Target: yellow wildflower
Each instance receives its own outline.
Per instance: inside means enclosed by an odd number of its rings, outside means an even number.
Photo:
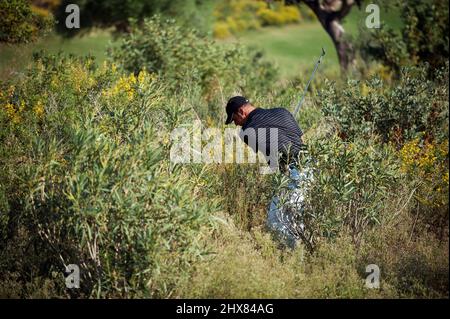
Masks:
[[[409,171],[411,167],[415,165],[416,159],[421,150],[418,144],[419,144],[419,139],[417,138],[405,144],[400,151],[400,156],[402,160],[401,170],[404,172],[408,172]]]
[[[23,112],[23,111],[25,108],[25,102],[22,100],[21,99],[19,106],[19,112]]]
[[[400,156],[402,160],[402,171],[406,173],[410,176],[417,177],[423,182],[418,193],[417,198],[422,204],[431,207],[439,207],[448,203],[448,183],[449,179],[448,164],[448,139],[440,144],[432,143],[425,143],[424,147],[419,147],[419,138],[405,144],[400,151]]]
[[[34,113],[41,119],[44,113],[44,107],[41,100],[40,101],[39,99],[33,108]]]
[[[4,106],[5,111],[12,123],[16,124],[20,122],[20,115],[18,111],[18,110],[15,109],[14,105],[8,102]]]
[[[59,83],[58,79],[56,75],[53,75],[51,78],[51,82],[50,84],[52,88],[57,89],[59,85]]]
[[[91,75],[90,77],[89,71],[85,68],[81,66],[72,66],[71,69],[72,76],[71,77],[71,81],[74,88],[79,92],[93,86],[95,84],[95,80]]]
[[[138,82],[140,85],[144,84],[145,81],[147,76],[147,72],[144,70],[143,70],[139,72],[138,77]]]
[[[366,96],[368,95],[369,91],[369,89],[365,83],[364,82],[361,86],[361,95],[365,97]]]
[[[114,86],[109,89],[105,90],[103,93],[104,96],[110,97],[114,97],[123,94],[125,94],[130,101],[134,98],[135,91],[134,86],[136,85],[137,81],[137,80],[133,73],[129,76],[124,76],[120,78],[119,79]]]

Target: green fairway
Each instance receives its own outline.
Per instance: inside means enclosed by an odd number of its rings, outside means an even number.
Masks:
[[[306,22],[301,24],[282,27],[267,27],[260,30],[247,32],[242,34],[231,40],[226,40],[226,42],[239,42],[253,46],[264,51],[269,58],[277,63],[283,76],[291,77],[299,74],[307,68],[312,68],[320,55],[322,46],[327,53],[322,67],[334,71],[339,71],[338,58],[332,40],[317,20],[316,22]],[[365,27],[365,20],[368,14],[363,8],[360,10],[355,7],[344,21],[343,25],[346,32],[354,38],[358,36],[360,28]],[[381,20],[385,22],[388,26],[398,30],[400,26],[400,22],[399,15],[395,12],[386,12],[380,11]]]
[[[312,67],[319,56],[323,47],[327,53],[325,58],[323,67],[338,69],[338,62],[336,53],[332,42],[330,38],[317,22],[307,24],[283,27],[281,28],[271,27],[265,28],[261,31],[249,32],[237,38],[238,41],[260,49],[264,51],[269,59],[273,60],[279,67],[282,75],[287,76],[293,76],[308,67]]]
[[[60,51],[67,53],[79,55],[85,55],[89,54],[95,57],[100,64],[106,57],[106,49],[112,38],[110,32],[104,31],[96,31],[82,37],[77,37],[70,39],[65,39],[56,35],[51,35],[44,38],[35,43],[29,44],[9,46],[5,45],[0,45],[0,74],[2,78],[10,76],[15,72],[23,69],[31,59],[33,52],[43,50],[52,53],[56,53]]]

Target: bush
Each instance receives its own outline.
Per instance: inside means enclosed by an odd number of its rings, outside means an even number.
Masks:
[[[10,1],[0,1],[0,42],[11,43],[25,43],[36,40],[38,36],[40,36],[49,31],[53,22],[53,17],[48,12],[35,7],[30,6],[29,2],[24,0],[14,0]]]
[[[257,11],[257,17],[261,20],[261,24],[266,26],[273,25],[281,25],[293,23],[297,23],[301,20],[301,16],[300,12],[296,6],[282,6],[278,6],[273,10],[269,8],[263,8]]]
[[[121,35],[128,32],[130,27],[130,21],[135,20],[141,22],[146,18],[154,16],[153,15],[160,14],[167,18],[177,19],[182,24],[186,26],[195,27],[200,30],[205,31],[210,30],[211,23],[210,18],[214,3],[210,1],[184,0],[129,0],[125,2],[120,0],[61,0],[61,4],[55,9],[55,16],[59,22],[56,26],[58,32],[65,36],[74,36],[80,33],[84,33],[95,28],[109,28],[113,27],[117,35]],[[65,9],[70,4],[75,4],[79,6],[81,21],[80,28],[74,28],[70,29],[66,28],[64,22],[67,16]]]
[[[216,196],[220,195],[223,199],[221,203],[224,210],[228,212],[233,219],[238,228],[245,230],[249,230],[264,225],[267,211],[267,206],[270,201],[270,197],[272,193],[269,175],[264,175],[260,173],[257,165],[238,165],[230,164],[228,165],[222,165],[213,171],[208,176],[208,182],[211,192]]]
[[[365,60],[374,59],[381,61],[396,72],[398,72],[402,66],[429,63],[431,67],[430,71],[444,66],[448,60],[449,56],[449,4],[439,0],[415,0],[406,2],[400,0],[388,5],[397,6],[401,16],[403,26],[400,34],[385,26],[380,29],[376,29],[371,32],[364,32],[359,41],[359,47]],[[433,77],[434,75],[431,71],[429,76]]]
[[[231,34],[228,24],[223,22],[219,22],[214,25],[213,34],[215,38],[222,39],[229,37]]]
[[[306,232],[303,232],[303,239],[308,247],[312,250],[322,239],[332,239],[344,232],[350,235],[355,243],[359,242],[365,231],[375,225],[379,224],[385,208],[383,204],[389,197],[391,191],[395,189],[399,176],[398,169],[399,165],[394,150],[390,147],[377,146],[376,142],[358,138],[349,143],[344,143],[338,136],[334,135],[320,140],[310,139],[308,145],[308,154],[301,159],[301,167],[307,167],[313,171],[312,181],[303,186],[306,190],[304,209],[296,218],[305,225]]]
[[[142,26],[133,23],[132,31],[119,42],[118,46],[113,47],[111,56],[117,64],[126,70],[137,74],[141,68],[151,72],[155,72],[174,90],[179,92],[185,89],[192,90],[198,87],[201,91],[204,100],[208,101],[219,90],[226,96],[229,92],[239,89],[247,91],[264,90],[269,88],[276,76],[276,70],[272,65],[264,60],[261,53],[252,51],[246,48],[235,45],[225,46],[220,45],[199,34],[194,29],[181,28],[172,20],[163,21],[158,16],[145,21]]]
[[[204,251],[199,241],[204,229],[210,226],[209,213],[215,210],[214,200],[210,199],[207,204],[195,198],[195,187],[184,168],[170,166],[168,142],[158,132],[172,129],[176,119],[164,116],[162,109],[170,109],[164,85],[156,75],[142,72],[137,76],[118,73],[111,64],[97,69],[92,61],[58,57],[38,58],[34,67],[14,85],[3,83],[0,112],[1,126],[1,207],[6,209],[6,227],[2,227],[1,238],[8,238],[2,245],[1,276],[18,271],[19,280],[26,282],[29,275],[51,277],[52,272],[62,273],[65,265],[72,263],[80,266],[82,276],[80,293],[84,296],[111,297],[129,297],[134,296],[169,297],[178,282],[188,273],[190,264]],[[9,253],[21,242],[28,249],[18,249],[18,255]],[[22,260],[20,269],[14,266],[17,260]]]
[[[323,92],[322,109],[328,122],[334,127],[337,134],[345,143],[352,143],[361,139],[373,140],[393,146],[401,169],[397,172],[398,176],[403,175],[404,182],[411,186],[411,192],[408,196],[417,204],[411,210],[418,216],[420,221],[433,229],[435,233],[442,237],[448,224],[448,182],[446,178],[448,169],[448,92],[448,63],[446,67],[435,72],[435,80],[428,79],[429,67],[412,67],[402,69],[400,79],[389,86],[377,77],[362,82],[356,81],[349,81],[346,86],[338,89],[335,85]]]
[[[299,298],[448,297],[448,103],[448,68],[438,71],[431,79],[426,76],[430,69],[418,67],[403,70],[398,81],[389,76],[365,81],[328,82],[316,99],[306,101],[300,121],[309,153],[301,159],[302,165],[311,165],[315,173],[306,203],[304,220],[312,240],[301,244],[293,251],[283,249],[263,228],[271,195],[283,189],[286,175],[260,175],[257,165],[203,164],[173,165],[170,161],[170,131],[180,126],[191,128],[194,117],[202,117],[205,127],[223,125],[223,108],[227,96],[238,92],[248,96],[259,106],[287,106],[296,99],[301,83],[275,84],[272,65],[264,62],[261,55],[238,46],[223,47],[187,29],[154,17],[139,30],[139,24],[112,53],[116,60],[98,67],[91,58],[37,56],[32,68],[13,81],[0,84],[0,293],[2,297],[116,297]],[[64,286],[64,264],[79,263],[82,273],[81,290],[73,293]],[[381,267],[381,290],[364,288],[365,266],[375,263]]]
[[[247,0],[242,1],[230,0],[218,2],[214,11],[214,15],[216,20],[215,24],[226,23],[231,31],[235,34],[250,29],[256,29],[260,27],[260,22],[255,14],[260,8],[266,7],[265,3],[261,1]]]
[[[263,25],[267,26],[268,25],[280,25],[284,24],[284,17],[279,13],[272,10],[268,8],[264,8],[260,10],[259,10],[257,14],[258,16],[261,20]]]
[[[301,21],[301,14],[299,10],[296,6],[284,6],[280,7],[280,13],[283,17],[283,19],[286,24],[293,23],[297,23]]]
[[[358,247],[354,245],[351,238],[344,232],[332,241],[322,242],[313,254],[307,254],[302,246],[293,251],[280,250],[267,234],[258,229],[253,229],[250,233],[239,231],[231,221],[222,216],[223,222],[217,230],[211,234],[211,255],[200,262],[190,280],[179,286],[179,295],[189,298],[352,298],[445,298],[448,294],[448,238],[441,241],[426,233],[416,232],[412,240],[410,231],[414,221],[405,216],[394,223],[374,228],[365,232],[364,239]],[[366,265],[377,264],[381,272],[380,289],[365,288]]]
[[[436,81],[427,80],[428,67],[403,68],[398,84],[388,86],[376,76],[362,83],[356,80],[350,81],[342,89],[328,83],[330,88],[324,91],[322,103],[323,113],[336,127],[339,134],[344,140],[351,140],[357,136],[369,138],[374,134],[380,136],[383,142],[393,141],[400,146],[406,141],[413,139],[424,131],[428,140],[436,139],[440,142],[448,136],[448,66],[435,72]]]
[[[448,140],[440,142],[442,143],[425,141],[418,137],[408,142],[400,149],[399,154],[401,161],[401,171],[407,175],[414,188],[414,197],[416,204],[416,214],[420,215],[420,221],[432,226],[435,234],[439,237],[445,236],[445,229],[448,225],[448,211],[449,199],[448,195],[449,185],[449,169]]]
[[[223,28],[225,23],[229,30],[234,34],[247,30],[258,29],[261,25],[265,26],[274,25],[278,26],[293,23],[297,23],[301,21],[301,14],[297,6],[287,6],[280,2],[270,5],[262,1],[249,0],[241,1],[229,0],[231,1],[221,1],[217,6],[214,14],[217,21],[216,22],[214,28]],[[215,37],[224,38],[224,36],[215,33]]]

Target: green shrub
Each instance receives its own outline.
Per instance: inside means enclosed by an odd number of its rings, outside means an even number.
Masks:
[[[113,47],[112,56],[117,64],[127,70],[136,74],[142,69],[158,73],[163,80],[174,90],[179,92],[185,89],[192,91],[197,87],[201,90],[203,98],[208,102],[220,90],[226,97],[229,92],[239,89],[251,92],[251,91],[268,89],[271,85],[276,76],[275,68],[263,59],[261,53],[251,51],[245,47],[235,45],[229,46],[222,46],[200,35],[194,29],[181,28],[172,20],[163,21],[158,16],[145,21],[143,25],[133,24],[131,33],[123,37],[118,46]]]
[[[13,247],[19,239],[38,250],[21,256],[7,255],[2,264],[2,274],[15,271],[14,263],[20,258],[24,266],[20,273],[21,280],[25,280],[33,267],[40,269],[36,276],[50,276],[52,271],[61,272],[67,264],[74,263],[80,266],[82,276],[80,293],[85,296],[112,297],[129,297],[133,296],[168,297],[180,279],[188,273],[190,264],[200,256],[203,250],[199,241],[203,229],[210,226],[209,214],[216,207],[212,198],[207,203],[195,199],[195,189],[185,168],[170,166],[168,149],[170,145],[158,132],[172,129],[176,124],[162,112],[168,105],[164,86],[154,74],[141,73],[137,76],[118,73],[111,64],[97,69],[90,59],[84,61],[55,57],[39,58],[29,73],[12,86],[2,83],[2,92],[9,92],[1,99],[1,170],[2,208],[6,208],[8,230],[5,247]],[[37,112],[33,106],[38,98],[43,109]],[[12,105],[14,113],[10,115],[4,105]],[[38,254],[43,254],[45,258],[37,258]],[[21,232],[28,235],[18,237]]]
[[[448,139],[439,143],[436,141],[424,141],[418,137],[404,144],[398,153],[401,160],[401,170],[407,177],[413,188],[413,195],[415,206],[414,211],[417,216],[417,220],[422,223],[433,229],[434,234],[439,238],[443,238],[448,228],[449,200],[448,192],[449,186],[449,170]]]
[[[283,262],[281,259],[283,254],[277,250],[276,246],[267,234],[256,232],[254,237],[248,233],[240,231],[232,221],[223,216],[219,229],[210,236],[210,242],[211,255],[206,258],[198,264],[192,277],[184,286],[180,286],[179,294],[188,298],[286,298],[293,295],[299,287],[297,279],[302,275],[298,272],[302,266],[300,257],[302,253],[300,249],[296,254],[289,255],[285,253]]]
[[[439,0],[414,0],[409,2],[397,1],[388,5],[393,6],[400,12],[403,26],[400,34],[385,26],[379,29],[364,32],[360,38],[358,46],[365,60],[372,58],[381,61],[386,65],[398,72],[402,66],[413,64],[413,65],[427,63],[431,64],[430,77],[434,76],[432,71],[445,65],[449,57],[449,4]]]
[[[188,298],[344,298],[391,298],[397,296],[395,288],[392,288],[395,276],[390,277],[389,281],[382,278],[381,289],[365,289],[365,266],[369,264],[366,259],[360,258],[358,251],[352,243],[350,238],[344,234],[332,242],[323,243],[313,255],[309,255],[304,248],[300,247],[293,251],[279,249],[268,234],[257,228],[248,233],[239,230],[232,222],[223,216],[223,221],[218,229],[210,236],[211,254],[197,265],[194,273],[190,280],[179,287],[179,294]],[[370,250],[370,243],[367,243],[367,249]]]
[[[439,142],[448,136],[448,63],[446,67],[435,72],[436,80],[432,81],[427,79],[428,67],[416,67],[403,69],[398,83],[388,86],[377,77],[362,82],[355,80],[349,81],[345,86],[339,87],[328,82],[328,89],[323,91],[322,110],[327,119],[335,125],[340,136],[347,141],[359,136],[368,138],[375,134],[381,137],[383,142],[392,141],[400,145],[424,132],[429,140],[436,138]]]
[[[81,33],[82,34],[96,28],[114,28],[116,35],[120,36],[129,31],[131,19],[141,22],[145,19],[154,15],[160,14],[167,18],[177,19],[179,23],[187,26],[194,27],[205,32],[210,29],[211,22],[211,14],[213,9],[214,1],[182,0],[127,0],[126,2],[119,0],[61,0],[55,11],[55,16],[59,22],[56,26],[57,31],[65,36],[74,36]],[[66,28],[64,22],[67,16],[65,9],[70,4],[75,4],[79,7],[81,20],[80,28]]]
[[[36,40],[37,37],[49,31],[53,22],[53,17],[45,11],[40,10],[30,5],[29,1],[21,0],[13,0],[9,1],[0,1],[0,42],[13,43],[25,43]]]
[[[301,219],[306,230],[302,239],[312,250],[320,240],[334,238],[344,231],[352,236],[354,242],[358,243],[366,230],[380,223],[381,218],[385,208],[383,204],[396,186],[397,180],[400,175],[398,171],[399,165],[394,149],[389,146],[378,146],[373,140],[357,139],[350,143],[344,143],[336,134],[323,139],[309,139],[308,146],[308,154],[301,159],[301,167],[309,167],[313,172],[312,181],[302,187],[308,189],[302,214],[295,217]]]
[[[357,211],[364,216],[359,222],[369,223],[378,222],[384,210],[384,204],[390,196],[389,191],[399,184],[393,178],[399,178],[411,188],[408,198],[417,204],[411,210],[422,223],[432,228],[438,237],[445,233],[448,226],[448,202],[447,189],[448,152],[446,148],[448,144],[448,66],[435,72],[435,80],[428,79],[428,67],[412,67],[403,69],[399,80],[388,85],[377,77],[362,82],[353,80],[342,86],[332,84],[321,93],[324,119],[331,128],[322,138],[319,149],[314,135],[311,153],[319,152],[314,157],[318,156],[317,173],[319,178],[315,180],[313,188],[318,188],[309,195],[311,211],[320,211],[318,221],[323,211],[326,223],[316,229],[331,229],[335,232],[346,223],[339,211],[346,212],[353,229],[357,235],[359,226],[353,222],[352,211]],[[330,134],[337,137],[330,140]],[[348,190],[350,197],[345,195]],[[319,203],[318,209],[313,208]]]

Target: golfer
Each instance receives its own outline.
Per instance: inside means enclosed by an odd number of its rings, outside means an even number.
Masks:
[[[283,108],[279,108],[265,109],[253,106],[247,98],[242,96],[235,96],[230,98],[226,106],[227,119],[224,124],[229,124],[233,122],[238,126],[242,127],[240,136],[246,144],[252,148],[255,153],[262,151],[268,162],[269,166],[273,167],[273,154],[269,155],[271,150],[275,149],[277,152],[275,160],[278,161],[278,166],[282,171],[286,171],[288,165],[296,165],[296,161],[300,152],[305,146],[302,141],[302,137],[303,133],[291,113],[287,110]],[[265,138],[261,136],[261,132],[266,135]],[[245,134],[248,132],[254,132],[251,134]]]

